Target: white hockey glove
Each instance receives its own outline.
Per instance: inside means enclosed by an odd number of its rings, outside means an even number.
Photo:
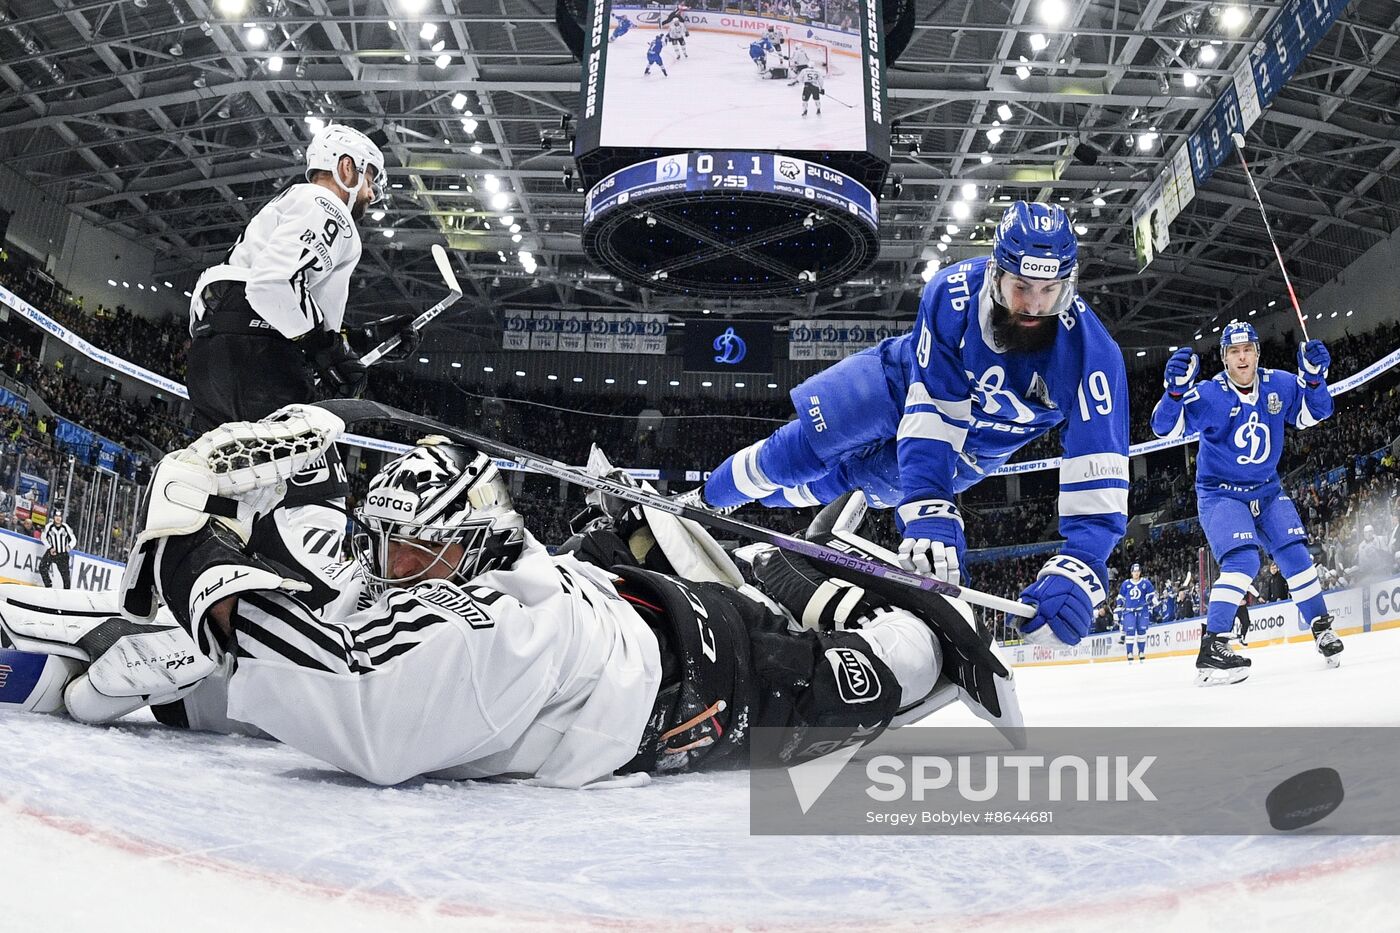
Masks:
[[[217,600],[249,589],[307,589],[306,584],[290,580],[240,551],[251,535],[253,519],[272,510],[286,493],[287,481],[323,455],[345,427],[341,420],[317,406],[288,406],[257,422],[232,422],[207,432],[187,448],[164,457],[152,478],[144,526],[135,541],[122,582],[122,608],[133,617],[149,620],[154,617],[157,595],[166,600],[178,621],[195,637],[201,651],[212,656],[217,642],[202,630],[204,612]],[[222,533],[213,531],[212,518]]]
[[[933,499],[912,502],[899,506],[897,513],[903,524],[903,538],[899,550],[899,560],[902,567],[956,585],[961,585],[961,556],[966,547],[962,520],[956,505],[947,500]]]

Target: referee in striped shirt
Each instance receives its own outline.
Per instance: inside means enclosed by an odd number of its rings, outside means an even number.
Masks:
[[[65,589],[71,589],[70,560],[69,552],[75,543],[75,537],[70,527],[63,523],[62,512],[55,510],[42,533],[42,540],[47,549],[40,562],[39,572],[45,587],[52,587],[50,571],[53,566],[57,565]]]

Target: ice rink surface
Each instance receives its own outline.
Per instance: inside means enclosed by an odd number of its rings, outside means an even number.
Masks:
[[[1400,930],[1392,893],[1400,868],[1400,842],[1383,837],[1331,837],[1304,830],[1287,837],[753,837],[748,834],[747,779],[743,773],[665,778],[621,790],[561,791],[513,783],[412,783],[389,789],[367,786],[271,741],[184,733],[139,720],[101,729],[46,716],[0,715],[0,931],[143,933],[170,930],[399,931],[481,929],[720,929],[1123,930],[1311,930],[1324,923],[1348,930]],[[1400,630],[1351,636],[1341,669],[1327,670],[1309,644],[1258,649],[1252,678],[1234,687],[1196,688],[1191,658],[1022,669],[1016,679],[1028,725],[1400,725]],[[975,721],[959,707],[930,718],[940,726]]]
[[[802,117],[802,85],[789,86],[787,80],[760,77],[747,49],[754,37],[693,31],[687,42],[689,57],[678,60],[669,46],[662,51],[669,78],[653,66],[651,75],[644,75],[647,47],[656,32],[636,27],[609,46],[604,92],[605,110],[601,132],[602,144],[612,146],[810,150],[864,150],[866,146],[860,63],[855,57],[831,55],[832,65],[843,73],[826,78],[826,91],[852,107],[824,98],[820,117],[812,107],[807,117]]]

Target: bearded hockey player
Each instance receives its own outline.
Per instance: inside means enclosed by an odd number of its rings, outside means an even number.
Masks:
[[[1306,429],[1330,416],[1334,406],[1325,380],[1331,357],[1322,341],[1310,340],[1298,346],[1298,375],[1259,367],[1259,336],[1251,324],[1234,320],[1221,331],[1220,350],[1225,370],[1208,382],[1195,384],[1200,360],[1188,346],[1176,351],[1166,365],[1164,394],[1152,413],[1151,427],[1159,437],[1178,437],[1190,432],[1200,432],[1196,485],[1200,522],[1220,572],[1210,592],[1207,622],[1197,661],[1198,685],[1236,683],[1247,678],[1252,660],[1237,655],[1227,644],[1237,610],[1260,567],[1259,546],[1266,547],[1280,569],[1304,623],[1310,625],[1317,649],[1333,667],[1344,645],[1334,632],[1311,556],[1303,523],[1291,499],[1283,492],[1276,468],[1283,451],[1285,426]]]
[[[87,608],[35,606],[31,588],[0,588],[0,623],[11,646],[53,655],[54,668],[35,708],[56,708],[56,685],[87,657],[93,662],[61,692],[66,711],[84,721],[107,720],[152,698],[180,708],[190,728],[255,729],[373,783],[392,784],[420,775],[453,779],[516,774],[552,786],[579,787],[631,772],[666,772],[749,765],[752,727],[833,727],[872,737],[887,725],[919,718],[958,695],[940,684],[941,652],[935,624],[968,625],[965,614],[945,599],[933,623],[829,581],[798,558],[761,550],[751,556],[751,573],[767,594],[748,586],[711,540],[711,580],[689,580],[629,563],[608,569],[549,552],[525,529],[491,457],[430,437],[377,474],[366,496],[356,560],[324,568],[336,591],[321,596],[299,578],[301,569],[274,565],[246,546],[249,523],[274,505],[288,479],[323,452],[342,426],[322,409],[293,406],[260,423],[226,425],[161,461],[145,526],[127,567],[120,613],[107,618],[89,594]],[[796,740],[781,761],[824,753]],[[1001,716],[1017,718],[1013,693],[1006,693]],[[156,615],[157,597],[167,606],[174,625]]]
[[[1020,626],[1029,641],[1075,645],[1089,632],[1094,611],[1106,598],[1106,559],[1126,529],[1128,420],[1125,369],[1119,348],[1076,290],[1078,243],[1063,209],[1051,204],[1018,202],[1007,209],[994,235],[992,256],[967,260],[945,268],[925,286],[914,330],[844,360],[791,390],[798,419],[721,463],[703,486],[702,503],[721,509],[757,499],[767,506],[792,507],[831,501],[849,489],[861,488],[876,506],[896,507],[896,524],[903,538],[898,554],[904,567],[958,584],[965,547],[963,521],[953,498],[1004,464],[1016,450],[1055,427],[1061,426],[1064,456],[1060,469],[1059,526],[1067,544],[1020,596],[1039,611]]]

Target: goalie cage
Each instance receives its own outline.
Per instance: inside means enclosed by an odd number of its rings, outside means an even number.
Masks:
[[[796,38],[788,38],[785,42],[785,51],[791,61],[791,56],[800,48],[805,51],[812,66],[817,67],[827,76],[839,75],[845,73],[837,66],[832,64],[829,46],[817,42]]]

